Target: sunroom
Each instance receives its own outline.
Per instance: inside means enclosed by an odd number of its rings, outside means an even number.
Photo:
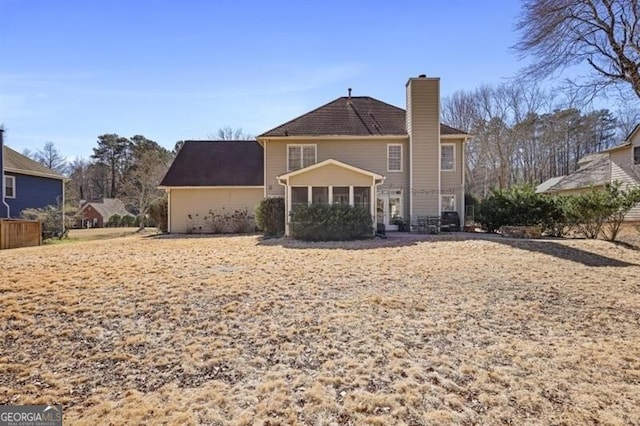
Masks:
[[[285,201],[287,218],[285,224],[285,233],[289,236],[289,221],[290,213],[296,205],[305,204],[342,204],[362,207],[370,211],[373,223],[376,223],[376,187],[384,182],[384,176],[332,159],[328,159],[319,163],[278,176],[278,182],[285,187]]]

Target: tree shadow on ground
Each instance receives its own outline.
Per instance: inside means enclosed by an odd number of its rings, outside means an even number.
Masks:
[[[507,238],[495,234],[467,233],[444,233],[436,235],[391,233],[386,239],[379,238],[355,241],[309,242],[285,238],[259,239],[256,243],[261,246],[279,246],[287,249],[302,250],[310,249],[373,250],[380,248],[389,248],[413,246],[422,243],[429,243],[480,240],[506,245],[517,249],[544,254],[557,258],[574,262],[591,267],[626,267],[638,265],[559,243],[560,239],[543,239],[539,240]]]
[[[558,243],[554,240],[539,240],[523,239],[501,238],[494,241],[517,249],[540,253],[555,257],[561,259],[579,263],[585,266],[594,267],[621,267],[638,266],[638,265],[620,260],[604,256],[588,251]]]

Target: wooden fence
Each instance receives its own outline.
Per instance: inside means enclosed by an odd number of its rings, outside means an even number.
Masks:
[[[41,245],[42,241],[41,222],[37,221],[17,220],[0,220],[0,249],[6,249]]]

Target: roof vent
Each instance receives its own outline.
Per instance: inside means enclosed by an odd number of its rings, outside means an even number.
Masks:
[[[348,99],[351,100],[351,98],[352,88],[348,88]]]
[[[417,77],[420,78],[426,78],[426,74],[421,74]]]

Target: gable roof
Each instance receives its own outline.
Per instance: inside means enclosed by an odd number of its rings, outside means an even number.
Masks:
[[[335,165],[349,170],[358,173],[370,176],[377,180],[384,180],[384,177],[376,173],[372,172],[368,170],[362,169],[340,161],[333,159],[328,159],[318,163],[316,163],[307,167],[288,172],[281,175],[277,176],[278,179],[287,179],[296,175],[303,174],[316,169],[329,165]]]
[[[602,186],[610,182],[611,178],[611,164],[609,154],[605,152],[588,155],[579,161],[580,168],[574,172],[562,177],[552,179],[559,179],[554,182],[544,181],[536,190],[536,192],[553,192],[576,189],[588,188],[592,186]]]
[[[262,186],[264,182],[264,169],[263,148],[256,140],[251,141],[185,141],[159,186],[162,187],[217,186]]]
[[[3,147],[4,165],[5,171],[16,173],[43,177],[57,179],[66,179],[62,175],[47,167],[4,145]]]
[[[386,103],[371,97],[363,96],[361,97],[340,97],[311,111],[259,135],[258,138],[269,137],[300,136],[333,136],[337,135],[350,136],[395,135],[407,135],[406,124],[406,110]],[[466,135],[466,133],[446,125],[441,124],[440,130],[442,135]]]
[[[125,207],[123,202],[119,199],[113,198],[103,198],[103,199],[92,201],[88,201],[81,205],[80,213],[86,208],[90,206],[98,212],[102,217],[105,222],[109,220],[113,215],[117,214],[121,216],[132,215],[131,213],[127,211]]]

